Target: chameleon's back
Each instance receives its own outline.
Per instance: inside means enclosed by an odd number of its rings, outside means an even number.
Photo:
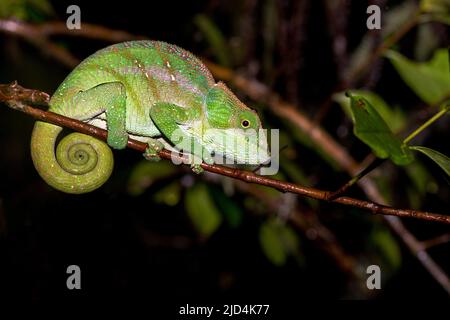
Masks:
[[[80,91],[84,91],[103,83],[119,81],[125,86],[127,95],[127,108],[128,118],[139,119],[147,119],[148,109],[156,102],[169,102],[188,107],[202,103],[210,87],[214,85],[214,79],[206,67],[191,53],[174,45],[158,41],[133,41],[113,45],[99,51],[89,57],[73,70],[57,90],[50,101],[51,110],[77,119],[77,107],[73,100],[74,95]]]
[[[89,120],[82,115],[87,113],[83,106],[83,99],[76,98],[78,93],[84,92],[103,84],[120,82],[126,93],[126,129],[137,134],[150,131],[155,128],[149,116],[150,109],[154,102],[164,102],[175,103],[181,106],[190,107],[194,106],[201,107],[208,90],[215,82],[206,67],[194,56],[181,48],[163,42],[149,41],[133,41],[110,46],[90,56],[71,72],[52,97],[50,103],[50,110],[76,119]],[[35,124],[31,141],[31,152],[34,164],[41,177],[50,185],[59,190],[70,193],[84,193],[94,190],[108,180],[113,168],[113,158],[111,150],[105,143],[90,136],[74,132],[62,139],[55,151],[56,139],[63,128],[39,121]]]

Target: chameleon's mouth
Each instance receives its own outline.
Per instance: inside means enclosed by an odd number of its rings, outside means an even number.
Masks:
[[[244,131],[241,129],[222,129],[210,128],[203,131],[196,127],[197,126],[180,126],[180,129],[190,138],[201,142],[202,147],[205,148],[218,164],[245,164],[254,165],[267,164],[271,159],[268,151],[266,135],[262,131],[260,135],[257,131]],[[181,144],[186,146],[186,142]],[[191,145],[190,141],[187,145]]]
[[[206,148],[221,156],[226,160],[226,164],[251,164],[255,165],[264,164],[270,162],[270,155],[267,148],[267,144],[265,135],[252,135],[242,134],[242,130],[229,129],[227,130],[214,130],[214,134],[208,134],[204,135],[204,141],[208,141]]]
[[[235,164],[240,165],[238,164],[247,165],[266,165],[270,163],[271,159],[269,155],[265,152],[261,152],[241,154],[238,153],[232,154],[226,150],[225,152],[217,150],[212,151],[214,157],[215,163],[220,164]]]

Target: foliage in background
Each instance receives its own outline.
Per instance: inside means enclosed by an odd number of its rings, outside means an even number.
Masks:
[[[300,268],[309,262],[304,249],[307,236],[299,232],[283,218],[273,217],[272,210],[249,194],[242,194],[232,183],[220,177],[216,187],[198,178],[186,181],[186,173],[168,162],[150,163],[142,160],[132,168],[128,178],[127,191],[131,197],[147,201],[169,209],[180,207],[201,239],[210,239],[223,228],[235,233],[246,224],[249,214],[254,214],[257,226],[250,236],[258,240],[261,252],[276,268],[287,267],[293,260]],[[282,1],[264,0],[262,8],[250,7],[238,13],[227,30],[239,30],[243,23],[251,24],[245,33],[228,34],[212,13],[200,13],[192,18],[192,23],[201,36],[200,43],[207,49],[203,53],[222,65],[235,68],[249,77],[259,78],[274,89],[295,102],[302,101],[299,70],[302,65],[303,54],[301,45],[291,47],[285,43],[305,43],[305,31],[297,26],[305,18],[296,4],[286,7]],[[371,149],[377,157],[390,160],[401,167],[395,168],[407,176],[406,191],[411,207],[420,209],[428,193],[436,193],[444,180],[437,177],[430,168],[413,155],[419,153],[428,157],[450,176],[450,161],[447,156],[427,146],[415,146],[402,140],[403,133],[410,134],[408,124],[416,112],[411,105],[401,105],[396,98],[377,91],[377,86],[368,82],[359,89],[349,89],[349,98],[342,92],[333,94],[334,101],[338,103],[352,122],[354,135]],[[394,95],[405,85],[409,88],[408,94],[414,95],[431,108],[434,114],[440,112],[443,119],[449,110],[450,82],[449,55],[431,22],[450,24],[450,2],[446,0],[421,0],[419,7],[415,1],[404,1],[399,5],[388,10],[384,16],[380,37],[383,42],[410,20],[416,12],[420,11],[412,55],[398,43],[385,53],[385,64],[373,82],[382,86],[384,71],[392,66],[400,77]],[[263,114],[266,126],[281,129],[280,145],[286,147],[281,154],[279,178],[308,186],[320,185],[334,175],[339,180],[346,181],[337,169],[333,159],[310,140],[305,133],[284,120],[276,119],[264,105],[245,101]],[[363,235],[344,234],[336,228],[337,240],[361,236],[366,240],[363,256],[380,260],[393,272],[401,267],[402,255],[396,238],[384,226],[371,223]],[[0,18],[11,18],[35,22],[44,21],[55,15],[51,6],[46,0],[1,0],[0,5]],[[360,39],[349,55],[341,78],[351,74],[367,61],[374,49],[374,35],[369,33]],[[309,199],[295,199],[295,203],[281,203],[289,208],[303,208],[316,211],[331,229],[340,222],[339,208],[331,208]],[[377,178],[384,194],[393,201],[398,185],[393,176],[386,174]],[[279,191],[257,186],[256,190],[265,198],[278,202],[284,201]],[[341,137],[353,153],[360,154],[365,152],[362,145],[349,134]],[[351,132],[351,124],[340,117],[339,129]],[[303,104],[304,112],[315,113],[321,101],[312,106]],[[330,134],[338,136],[338,132],[331,120]],[[221,4],[215,4],[215,14],[219,16]],[[367,223],[368,218],[359,218],[358,223]],[[293,53],[301,53],[301,58]]]
[[[54,11],[50,3],[46,0],[2,0],[0,3],[0,18],[7,18],[14,17],[15,19],[29,21],[43,21],[47,18],[51,17],[55,15]]]

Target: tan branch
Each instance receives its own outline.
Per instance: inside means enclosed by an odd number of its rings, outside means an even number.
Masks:
[[[333,202],[363,209],[369,211],[374,214],[388,215],[392,215],[400,217],[408,217],[450,224],[450,216],[428,212],[406,209],[398,209],[363,200],[342,196],[329,200],[329,196],[330,192],[307,187],[258,175],[250,171],[246,171],[217,165],[213,165],[202,163],[201,166],[204,170],[233,178],[247,182],[267,186],[285,192],[289,192],[320,200]],[[25,98],[26,93],[29,93],[31,97],[42,96],[46,97],[46,94],[36,90],[24,89],[16,83],[8,85],[0,85],[0,99],[7,103],[13,108],[19,110],[28,114],[39,120],[70,128],[74,130],[106,140],[107,136],[107,131],[74,119],[69,118],[64,116],[32,107],[17,100],[16,94],[27,101],[33,100]],[[131,139],[128,142],[128,147],[143,153],[147,149],[147,144]],[[162,150],[159,154],[161,158],[169,160],[183,160],[182,156],[176,155],[167,150]]]

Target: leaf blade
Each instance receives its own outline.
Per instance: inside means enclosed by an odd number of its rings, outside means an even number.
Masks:
[[[392,132],[387,124],[373,106],[363,97],[349,94],[351,101],[350,105],[351,109],[352,119],[354,123],[354,133],[357,137],[371,148],[376,156],[383,159],[390,158],[396,165],[405,165],[411,163],[413,159],[411,152],[400,141]]]
[[[410,149],[418,151],[424,154],[430,158],[432,160],[445,171],[447,175],[450,176],[450,158],[449,158],[443,154],[435,150],[426,147],[418,146],[411,146]]]
[[[210,195],[206,186],[202,184],[198,184],[188,189],[185,198],[185,208],[192,223],[201,235],[207,237],[211,236],[218,228],[222,222],[222,218],[220,213]]]
[[[300,264],[302,260],[298,253],[299,249],[299,239],[296,233],[288,226],[274,219],[270,219],[262,224],[259,231],[259,237],[261,248],[267,259],[276,266],[281,266],[285,265],[289,256],[295,257]]]
[[[416,62],[408,59],[399,53],[391,50],[388,51],[385,55],[391,62],[403,80],[416,94],[420,98],[425,102],[431,105],[435,105],[441,101],[446,97],[450,95],[449,55],[447,49],[438,49],[435,53],[430,61],[424,62]]]

